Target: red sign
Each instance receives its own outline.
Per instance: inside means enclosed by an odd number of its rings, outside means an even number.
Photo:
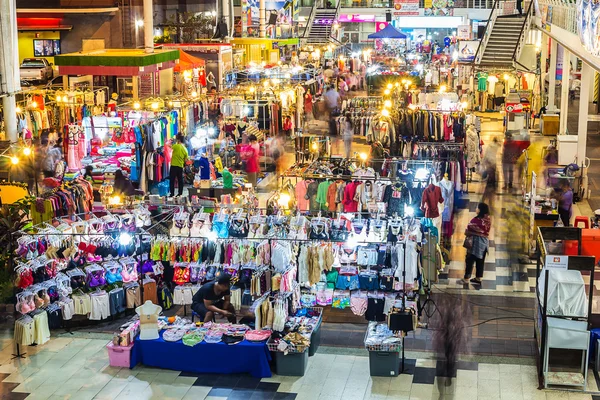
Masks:
[[[507,112],[516,113],[528,112],[531,108],[530,104],[524,103],[526,104],[520,103],[506,103],[506,110]]]
[[[384,29],[388,26],[388,22],[377,22],[376,25],[376,32],[378,32]]]

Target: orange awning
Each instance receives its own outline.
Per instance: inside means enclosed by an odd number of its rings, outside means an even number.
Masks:
[[[202,59],[193,56],[185,52],[186,51],[179,50],[180,53],[179,62],[174,68],[174,71],[177,72],[188,70],[205,66],[205,61]]]

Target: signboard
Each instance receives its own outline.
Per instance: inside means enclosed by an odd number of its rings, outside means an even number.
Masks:
[[[469,62],[474,61],[477,50],[479,46],[480,40],[473,40],[469,41],[461,40],[458,44],[458,62]]]
[[[419,16],[419,0],[394,0],[394,5],[393,16]]]
[[[376,28],[376,32],[378,32],[384,29],[388,26],[389,23],[387,22],[377,22],[375,26]]]
[[[252,26],[252,15],[249,0],[241,0],[241,10],[242,8],[241,14],[242,34],[243,36],[247,36],[248,32],[248,28]]]
[[[338,22],[375,22],[375,15],[350,14],[341,14],[338,19]]]
[[[551,31],[552,11],[552,6],[544,5],[543,5],[541,9],[541,16],[542,28],[549,32]]]
[[[532,171],[531,183],[530,202],[530,238],[533,238],[534,233],[535,209],[536,186],[536,173]]]
[[[526,103],[508,103],[507,101],[506,106],[506,112],[517,113],[527,112],[531,110],[531,105]]]
[[[429,7],[426,0],[425,5],[424,16],[453,16],[454,0],[432,0]]]
[[[457,28],[457,38],[460,40],[470,40],[471,38],[471,26],[469,25],[459,25]]]
[[[545,258],[544,268],[556,269],[560,269],[567,270],[568,268],[568,256],[547,255]]]

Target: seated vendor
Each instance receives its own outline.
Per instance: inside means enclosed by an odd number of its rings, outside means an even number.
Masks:
[[[230,293],[231,276],[227,274],[223,274],[215,281],[203,285],[196,293],[193,297],[192,310],[198,314],[201,320],[205,322],[212,321],[215,314],[220,314],[227,318],[229,322],[236,323],[235,309],[230,302],[231,291]]]

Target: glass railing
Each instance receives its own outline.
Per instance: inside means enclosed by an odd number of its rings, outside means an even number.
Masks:
[[[341,8],[380,8],[393,9],[394,5],[394,0],[341,0]],[[493,8],[493,0],[456,0],[454,8],[488,9]],[[324,1],[322,0],[299,0],[300,7],[312,7],[315,1]],[[424,8],[425,0],[419,0],[419,7]],[[332,1],[334,6],[337,4],[336,1]],[[514,0],[512,2],[514,5]]]

